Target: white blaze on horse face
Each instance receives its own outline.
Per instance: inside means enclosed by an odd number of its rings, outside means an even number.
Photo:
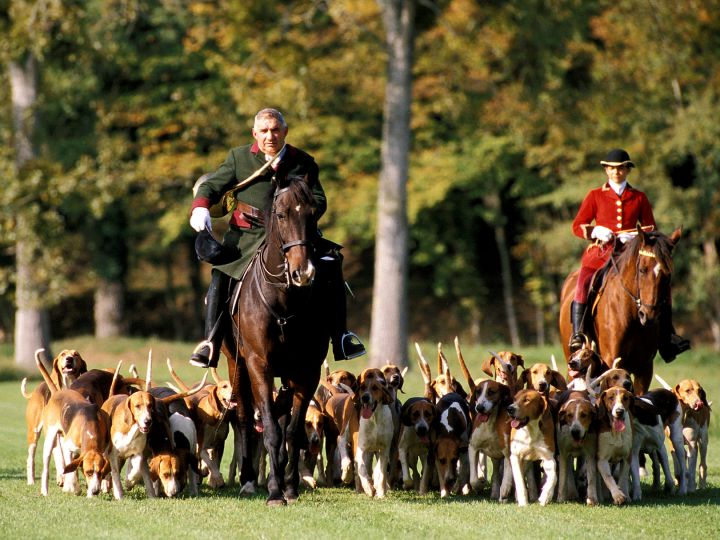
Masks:
[[[653,272],[656,278],[658,277],[662,269],[660,264],[659,263],[654,266]]]

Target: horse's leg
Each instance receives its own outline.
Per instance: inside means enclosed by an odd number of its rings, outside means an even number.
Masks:
[[[286,432],[286,442],[288,458],[285,477],[285,497],[288,502],[293,502],[297,500],[299,495],[299,459],[301,447],[307,447],[306,436],[304,429],[304,422],[308,406],[309,400],[305,389],[296,388],[293,398],[292,408],[292,412]]]
[[[638,396],[645,394],[649,388],[651,383],[653,371],[652,360],[649,360],[642,370],[635,373],[634,376],[633,386],[635,395]]]
[[[273,506],[287,504],[282,493],[282,470],[280,466],[280,448],[282,444],[282,437],[279,426],[273,415],[272,384],[272,378],[265,360],[255,353],[251,353],[247,359],[248,369],[255,402],[260,411],[263,425],[263,438],[270,464],[267,482],[268,496],[266,503]]]

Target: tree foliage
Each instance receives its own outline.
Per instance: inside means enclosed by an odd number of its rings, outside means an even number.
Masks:
[[[447,0],[418,2],[408,192],[410,235],[410,332],[447,331],[425,319],[430,308],[460,331],[472,325],[480,339],[508,339],[506,324],[498,324],[500,269],[495,232],[501,226],[508,240],[514,296],[523,335],[535,332],[531,312],[542,309],[548,329],[555,326],[558,290],[565,275],[577,265],[584,244],[571,236],[569,225],[586,191],[604,181],[598,161],[613,146],[627,149],[638,166],[629,181],[649,194],[661,230],[685,227],[676,255],[675,308],[682,324],[705,338],[702,312],[720,320],[706,292],[719,290],[716,254],[720,241],[720,152],[717,119],[720,115],[719,0],[667,2],[652,0],[531,0],[524,2]],[[0,3],[0,54],[5,62],[31,50],[42,62],[38,158],[17,174],[12,167],[12,127],[7,73],[1,73],[0,169],[3,173],[0,287],[6,305],[12,298],[17,214],[25,213],[43,248],[37,271],[47,279],[50,305],[92,289],[98,279],[127,278],[130,294],[146,287],[167,288],[167,282],[188,283],[191,232],[186,222],[191,186],[198,176],[217,167],[230,147],[248,142],[254,112],[267,105],[282,109],[290,122],[289,141],[315,155],[331,205],[321,224],[327,236],[346,244],[346,268],[362,300],[371,285],[386,66],[381,13],[376,0],[293,0],[288,2],[177,0],[6,0]],[[166,275],[168,260],[178,267],[172,278]],[[358,320],[364,333],[369,321]]]

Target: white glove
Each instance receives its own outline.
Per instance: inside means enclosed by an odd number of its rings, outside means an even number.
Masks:
[[[613,235],[612,231],[608,228],[603,226],[595,226],[592,231],[591,238],[597,239],[604,243],[608,242],[612,239]]]
[[[207,229],[208,231],[212,231],[211,221],[210,217],[210,213],[208,209],[203,207],[196,207],[192,212],[190,218],[190,224],[193,229],[197,232]]]
[[[633,238],[637,236],[637,232],[632,232],[628,233],[621,233],[617,235],[618,240],[624,244],[628,241],[633,239]]]

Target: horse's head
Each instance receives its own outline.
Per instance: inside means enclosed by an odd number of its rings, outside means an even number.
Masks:
[[[311,261],[310,256],[313,239],[317,234],[317,221],[316,202],[306,177],[291,177],[277,186],[274,193],[269,222],[268,238],[276,241],[285,258],[290,284],[300,287],[311,285],[315,275],[315,268]]]
[[[637,304],[639,321],[643,325],[651,325],[658,318],[662,306],[669,300],[670,282],[673,269],[672,252],[681,235],[681,229],[676,229],[669,237],[657,231],[645,232],[638,225],[637,232],[637,237],[628,243],[618,262],[618,266],[622,275],[626,290]]]

